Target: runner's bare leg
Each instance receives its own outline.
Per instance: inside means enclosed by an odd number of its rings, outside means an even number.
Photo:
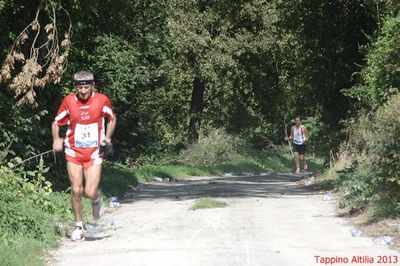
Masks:
[[[71,190],[72,194],[71,197],[72,207],[74,214],[76,223],[82,221],[82,216],[83,208],[82,197],[84,189],[83,188],[83,169],[82,165],[75,164],[70,162],[67,162],[67,169],[69,177],[71,184]]]
[[[85,173],[85,195],[93,201],[94,201],[98,198],[100,194],[98,189],[100,181],[101,173],[102,169],[102,165],[93,165],[83,170]]]
[[[304,168],[305,163],[306,165],[305,156],[304,154],[303,154],[302,153],[299,157],[300,160],[299,165],[300,165],[302,161],[303,167]]]
[[[300,168],[300,161],[299,154],[298,152],[294,152],[294,155],[296,167],[295,171]]]

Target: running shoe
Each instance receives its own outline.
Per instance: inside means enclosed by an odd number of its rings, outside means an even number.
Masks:
[[[307,172],[308,168],[307,162],[306,164],[305,162],[303,168],[305,172],[306,170]]]
[[[94,219],[98,219],[102,216],[104,211],[103,206],[102,194],[100,193],[99,197],[96,201],[92,201],[92,215]]]
[[[296,174],[300,174],[300,168],[297,168],[296,172],[294,173]]]
[[[78,226],[76,226],[74,231],[72,232],[71,236],[71,240],[74,241],[80,241],[85,239],[83,228],[84,227]]]

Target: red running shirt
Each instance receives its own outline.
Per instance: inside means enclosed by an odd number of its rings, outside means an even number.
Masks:
[[[87,101],[81,102],[76,96],[76,94],[68,94],[63,100],[59,108],[54,122],[59,126],[69,125],[64,143],[66,155],[79,159],[89,159],[98,148],[101,142],[104,141],[105,135],[105,119],[109,121],[114,119],[111,103],[109,99],[106,95],[92,91],[92,94]]]

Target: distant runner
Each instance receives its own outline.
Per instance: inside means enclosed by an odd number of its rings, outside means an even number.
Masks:
[[[295,125],[291,128],[291,132],[289,137],[285,137],[285,140],[292,140],[293,142],[293,150],[296,168],[295,174],[300,174],[300,162],[303,161],[303,170],[307,172],[308,166],[304,157],[305,157],[306,147],[306,142],[308,138],[308,131],[301,123],[301,117],[302,116],[298,115],[295,118]]]
[[[53,148],[56,151],[62,151],[65,145],[65,157],[67,161],[67,169],[69,178],[71,183],[72,197],[72,208],[74,213],[76,225],[74,230],[71,235],[71,239],[75,241],[84,239],[82,216],[83,208],[82,198],[83,193],[92,200],[92,212],[93,218],[98,219],[102,214],[102,197],[101,193],[98,189],[101,175],[104,150],[108,153],[112,153],[112,144],[111,139],[116,127],[116,117],[112,110],[111,104],[109,99],[106,95],[93,91],[95,83],[93,74],[86,71],[81,71],[73,75],[77,93],[67,95],[63,100],[59,108],[52,126]],[[65,141],[60,135],[60,127],[68,125]],[[108,121],[106,125],[105,120]]]

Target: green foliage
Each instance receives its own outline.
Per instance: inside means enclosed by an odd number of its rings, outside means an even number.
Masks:
[[[49,169],[43,165],[43,159],[40,160],[36,170],[25,170],[21,168],[16,172],[10,169],[14,164],[21,161],[16,158],[6,166],[0,166],[0,213],[0,265],[43,265],[43,251],[54,248],[58,245],[58,236],[66,236],[69,229],[69,224],[73,219],[73,215],[71,209],[71,197],[69,193],[63,192],[52,192],[52,184],[45,179],[44,175]],[[84,213],[88,215],[90,206],[90,200],[84,199]],[[87,216],[83,217],[86,221]]]
[[[46,142],[44,136],[50,132],[47,126],[46,129],[41,128],[41,123],[44,117],[49,113],[45,110],[33,110],[28,107],[18,107],[14,105],[12,96],[6,92],[0,91],[0,126],[2,130],[0,132],[0,161],[10,159],[17,155],[20,157],[27,157],[37,152],[40,147]]]
[[[193,166],[209,166],[214,165],[220,163],[227,162],[231,161],[240,157],[241,148],[243,150],[244,143],[240,138],[228,135],[225,131],[221,130],[211,130],[208,134],[201,138],[198,143],[193,145],[182,151],[177,158],[177,162],[184,165]]]
[[[49,203],[48,210],[52,215],[54,220],[58,222],[65,223],[67,220],[67,222],[72,221],[74,217],[73,214],[71,206],[71,196],[69,192],[71,192],[68,190],[64,192],[51,192],[47,199]],[[84,200],[84,210],[87,215],[88,211],[88,202]],[[65,235],[65,232],[57,232],[61,235]],[[58,230],[61,228],[55,228]],[[66,225],[65,228],[67,227]]]
[[[360,73],[355,73],[359,78],[360,82],[351,88],[344,90],[345,94],[357,100],[355,107],[360,110],[356,118],[347,120],[346,131],[348,138],[341,146],[339,155],[333,167],[346,172],[339,176],[341,181],[336,185],[345,193],[341,205],[365,208],[371,211],[372,216],[379,218],[399,215],[399,204],[400,178],[399,174],[400,166],[399,142],[400,116],[400,96],[398,92],[400,81],[398,77],[399,59],[399,42],[398,44],[400,21],[398,15],[398,4],[389,4],[383,14],[381,27],[370,45],[363,47],[366,54],[366,64]]]
[[[188,121],[191,114],[189,106],[195,78],[203,81],[206,86],[202,105],[201,127],[225,128],[230,134],[242,136],[246,139],[261,135],[276,143],[282,142],[282,121],[284,116],[292,116],[299,113],[314,120],[315,131],[312,144],[317,152],[325,152],[335,145],[339,136],[334,134],[339,128],[338,121],[347,115],[347,110],[352,108],[350,100],[342,95],[340,89],[352,86],[351,74],[358,70],[354,63],[362,63],[363,56],[359,51],[359,45],[367,43],[367,35],[372,33],[376,26],[375,4],[368,1],[362,4],[351,1],[334,2],[242,0],[213,2],[192,0],[156,1],[93,1],[68,1],[61,4],[69,12],[74,29],[69,59],[69,67],[60,84],[47,87],[45,91],[36,90],[41,110],[14,110],[10,107],[15,102],[10,94],[4,100],[5,112],[0,115],[0,123],[6,127],[0,134],[0,142],[5,147],[11,143],[5,139],[15,139],[11,150],[24,159],[30,153],[49,148],[49,125],[62,96],[74,91],[71,74],[80,69],[89,69],[95,73],[97,90],[110,96],[119,119],[115,139],[118,159],[131,165],[154,161],[161,156],[178,151],[186,145]],[[18,32],[31,21],[39,1],[22,0],[17,3],[13,1],[1,1],[0,47],[9,47]],[[69,20],[65,17],[59,18],[61,32],[69,25]],[[41,117],[40,121],[27,121],[35,113]],[[5,121],[17,121],[15,129]],[[5,51],[0,54],[0,61],[4,60]],[[39,113],[47,109],[50,115]]]
[[[389,189],[382,186],[382,182],[380,178],[377,178],[375,171],[369,168],[364,168],[359,167],[334,174],[334,178],[325,179],[320,185],[324,186],[328,185],[327,189],[331,189],[336,188],[340,193],[341,197],[339,203],[339,208],[360,209],[364,211],[368,214],[372,221],[378,221],[384,218],[397,218],[400,214],[400,199],[396,188],[391,188]]]
[[[41,106],[36,110],[25,107],[15,107],[13,96],[2,88],[0,95],[0,160],[5,161],[15,156],[24,158],[50,147],[50,123],[62,96],[74,91],[71,81],[72,72],[85,68],[95,72],[97,89],[110,96],[119,119],[115,138],[118,160],[133,165],[157,162],[158,157],[177,152],[186,146],[188,118],[191,114],[189,107],[194,79],[200,79],[206,84],[201,115],[201,128],[223,128],[235,138],[219,133],[212,133],[202,139],[200,143],[181,152],[176,162],[195,167],[212,167],[232,163],[245,167],[254,163],[242,158],[242,139],[252,139],[254,146],[261,150],[265,147],[267,138],[271,143],[281,143],[283,138],[283,118],[300,113],[307,118],[304,122],[311,134],[310,151],[322,153],[326,156],[341,138],[339,121],[349,115],[348,110],[354,110],[353,103],[343,93],[359,99],[362,106],[374,106],[386,100],[398,87],[397,67],[398,55],[398,17],[384,17],[382,14],[396,14],[396,4],[385,4],[372,1],[359,2],[349,1],[286,1],[244,0],[215,2],[194,0],[152,1],[80,1],[62,2],[62,6],[69,11],[74,28],[74,36],[69,58],[69,69],[61,83],[37,92]],[[9,47],[20,30],[30,22],[40,1],[0,1],[0,41],[1,47]],[[397,144],[377,143],[372,149],[386,159],[377,159],[379,167],[396,162],[395,154],[386,157]],[[365,58],[367,66],[361,73],[361,83],[353,86],[358,80],[352,74],[359,71],[357,64],[363,64],[365,55],[359,49],[360,45],[370,51]],[[54,187],[63,188],[57,171],[43,173],[58,183]],[[376,40],[373,45],[367,46],[380,22],[380,14],[384,22],[376,33]],[[292,159],[283,157],[281,162],[273,167],[282,169]],[[117,187],[122,187],[131,181],[128,173]],[[60,29],[68,25],[67,17],[60,17]],[[3,50],[0,54],[2,62],[7,51]],[[366,144],[360,141],[355,147],[362,147]],[[111,172],[109,176],[117,176],[118,172]],[[390,173],[378,172],[381,177]],[[265,163],[255,160],[256,165]],[[397,171],[394,165],[391,171]],[[105,179],[107,185],[112,182]]]
[[[325,121],[321,113],[317,112],[312,116],[309,116],[302,119],[302,124],[306,127],[308,131],[309,137],[307,141],[307,150],[308,154],[313,154],[315,153],[327,158],[330,154],[326,151],[332,148],[335,149],[335,147],[339,145],[341,139],[339,127],[335,127],[335,126]],[[293,123],[288,126],[288,131],[293,124],[294,126],[294,121],[291,122]]]
[[[400,154],[398,153],[400,146],[399,138],[400,120],[400,94],[392,96],[385,104],[378,108],[375,112],[368,115],[360,115],[357,121],[352,124],[347,144],[343,145],[342,150],[342,154],[347,153],[358,157],[354,163],[364,167],[365,166],[373,170],[377,177],[382,183],[391,182],[393,186],[398,186],[400,178],[398,175],[400,168]]]
[[[400,37],[400,20],[398,16],[394,17],[388,15],[384,20],[383,24],[377,39],[368,50],[368,53],[366,57],[367,63],[366,67],[362,70],[361,75],[362,82],[351,88],[345,91],[346,94],[358,100],[359,106],[367,108],[373,108],[375,109],[390,98],[390,95],[397,93],[400,86],[400,79],[398,73],[399,72],[400,46],[398,40]]]
[[[171,165],[144,165],[134,169],[135,174],[139,180],[152,181],[156,177],[165,178],[169,178],[172,180],[177,180],[189,176],[204,176],[210,174],[207,170],[196,167],[181,166]]]
[[[336,131],[340,128],[339,121],[347,116],[347,112],[351,107],[351,102],[340,92],[344,88],[349,88],[354,85],[355,80],[351,78],[352,74],[358,70],[356,63],[361,64],[363,57],[359,50],[359,46],[368,43],[367,35],[372,34],[376,28],[376,20],[374,8],[374,4],[369,1],[365,3],[350,1],[281,1],[278,2],[279,22],[282,31],[292,37],[284,47],[290,50],[285,50],[288,64],[282,77],[285,99],[284,106],[292,116],[299,113],[305,117],[314,117],[321,116],[322,122],[328,125],[324,134],[329,134],[331,130]],[[324,150],[330,150],[329,145],[325,145]]]
[[[360,115],[357,121],[353,122],[350,127],[349,139],[342,145],[339,159],[336,163],[337,167],[340,164],[342,169],[354,169],[354,173],[343,175],[348,181],[344,182],[340,185],[345,191],[344,201],[359,207],[364,207],[374,203],[382,205],[382,202],[391,203],[385,207],[392,210],[392,214],[399,213],[396,208],[396,203],[400,202],[398,195],[400,188],[400,178],[399,174],[400,168],[400,137],[399,133],[400,129],[400,94],[396,94],[374,112],[367,115]]]
[[[183,107],[186,100],[185,95],[170,81],[171,62],[167,60],[155,59],[155,56],[165,57],[165,54],[151,55],[151,60],[148,54],[143,54],[140,48],[118,36],[100,36],[95,39],[96,45],[96,56],[93,57],[94,67],[98,80],[98,89],[110,96],[118,117],[118,129],[115,138],[118,145],[122,148],[121,157],[130,159],[139,154],[164,154],[184,141],[183,121],[185,121],[185,113]],[[179,82],[178,78],[173,82]]]
[[[130,185],[136,185],[138,181],[136,172],[121,164],[105,162],[104,166],[103,171],[101,179],[101,186],[103,193],[107,196],[111,196],[120,195],[128,190]]]
[[[353,207],[362,208],[366,208],[371,197],[374,193],[374,183],[373,172],[368,169],[358,169],[354,172],[350,172],[339,174],[339,178],[336,185],[341,193],[343,193],[343,196],[340,201],[340,207],[344,208],[349,206]]]
[[[169,178],[173,180],[179,179],[188,176],[205,176],[209,175],[216,176],[222,176],[226,173],[232,173],[240,174],[244,172],[251,172],[257,174],[263,172],[288,172],[289,168],[294,167],[294,161],[291,156],[288,148],[276,149],[268,149],[261,151],[257,151],[250,148],[251,144],[247,144],[247,148],[241,148],[235,156],[228,156],[223,160],[205,165],[202,160],[189,162],[194,166],[189,166],[180,161],[186,158],[182,158],[182,154],[190,154],[194,152],[190,146],[187,151],[183,151],[181,155],[164,158],[159,162],[163,164],[152,164],[140,166],[132,170],[139,181],[142,180],[152,181],[154,177]],[[307,161],[310,168],[314,172],[322,172],[324,168],[322,158],[313,158],[307,157]],[[202,154],[201,156],[206,156]]]
[[[400,94],[395,94],[386,104],[379,108],[372,120],[371,133],[368,140],[369,143],[367,147],[368,151],[368,157],[370,161],[369,163],[379,177],[385,177],[382,181],[391,183],[391,185],[400,188],[400,142]]]
[[[0,265],[17,266],[40,266],[45,265],[41,257],[43,253],[42,252],[44,248],[42,242],[38,240],[31,238],[27,238],[15,236],[6,243],[0,240]]]
[[[48,198],[51,191],[51,184],[44,179],[43,174],[46,170],[41,163],[37,171],[22,172],[22,175],[16,175],[5,167],[0,168],[1,179],[0,180],[0,190],[2,196],[0,200],[0,218],[1,222],[0,229],[0,234],[4,242],[11,236],[17,235],[35,238],[44,241],[55,241],[50,239],[55,238],[54,231],[54,225],[50,214],[51,204]],[[26,177],[30,175],[31,181]]]
[[[282,167],[277,168],[273,161],[278,158],[269,157],[266,163],[265,157],[256,159],[249,156],[248,157],[242,156],[242,158],[206,166],[183,166],[175,164],[171,165],[167,163],[172,161],[170,158],[164,160],[166,164],[158,165],[160,164],[141,166],[133,170],[139,181],[140,180],[152,181],[155,177],[168,178],[172,180],[178,180],[185,177],[192,176],[222,176],[226,173],[234,172],[239,174],[245,172],[251,172],[255,173],[264,172],[271,169],[283,171],[287,171],[289,165],[284,166],[280,165]]]

